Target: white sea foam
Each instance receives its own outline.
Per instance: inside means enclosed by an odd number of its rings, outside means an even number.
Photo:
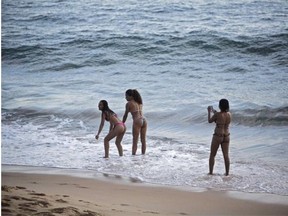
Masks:
[[[6,164],[23,165],[64,168],[73,169],[94,170],[102,173],[130,177],[138,181],[167,185],[188,186],[199,188],[212,188],[218,190],[232,190],[248,192],[263,192],[284,195],[288,195],[287,184],[287,174],[288,169],[287,164],[275,164],[255,158],[249,158],[247,154],[245,160],[243,155],[238,156],[237,148],[233,147],[231,151],[231,174],[228,178],[224,176],[224,171],[223,158],[220,151],[216,158],[215,171],[215,175],[211,176],[207,175],[208,171],[209,143],[196,143],[190,142],[182,143],[172,139],[152,137],[148,137],[147,142],[148,144],[147,155],[131,156],[131,143],[132,137],[130,133],[125,136],[123,142],[124,154],[123,158],[118,156],[116,147],[112,141],[110,144],[110,159],[104,159],[103,137],[98,141],[94,140],[93,134],[88,133],[80,137],[69,132],[62,131],[64,125],[74,123],[64,120],[60,127],[49,129],[41,129],[37,126],[30,124],[20,126],[16,124],[3,125],[2,150],[2,163]],[[273,181],[277,178],[277,182]]]

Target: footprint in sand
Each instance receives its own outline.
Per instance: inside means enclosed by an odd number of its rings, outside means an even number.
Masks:
[[[27,188],[20,186],[16,186],[16,189],[25,190]]]
[[[1,187],[1,191],[7,192],[11,192],[13,188],[14,187],[6,186],[8,185],[4,185],[2,186]]]
[[[62,208],[56,208],[50,210],[52,211],[50,212],[59,214],[74,215],[80,215],[80,213],[77,208],[71,207],[64,207]]]
[[[52,205],[49,203],[50,202],[39,200],[34,200],[31,202],[27,203],[23,203],[19,204],[19,206],[26,207],[36,207],[34,206],[44,207],[46,208]]]
[[[15,196],[11,196],[10,198],[14,200],[21,200],[22,198],[23,197]]]
[[[54,201],[56,201],[57,202],[62,203],[66,203],[68,202],[62,199],[58,199]]]
[[[47,195],[43,193],[39,193],[33,192],[34,193],[30,193],[30,195],[41,196],[45,196]]]
[[[8,213],[12,213],[13,212],[9,209],[3,208],[3,207],[2,205],[1,211],[2,215],[5,215],[7,212],[7,216],[8,215],[11,215],[9,214]]]
[[[129,206],[129,204],[121,204],[121,206]]]
[[[59,183],[59,185],[63,186],[66,185],[70,185],[67,183]]]
[[[82,203],[90,204],[90,202],[82,200],[79,200],[79,202],[84,202]]]
[[[10,204],[8,202],[12,200],[6,199],[6,200],[2,200],[1,204],[1,208],[6,207],[10,207]]]
[[[19,207],[19,209],[20,209],[27,212],[32,212],[30,213],[34,212],[37,212],[37,210],[27,207]]]
[[[153,214],[159,214],[159,212],[147,211],[146,211],[142,213]]]

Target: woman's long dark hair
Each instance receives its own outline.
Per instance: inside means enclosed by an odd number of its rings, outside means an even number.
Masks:
[[[133,98],[137,103],[142,105],[143,104],[141,95],[140,94],[136,89],[129,89],[126,91],[126,95],[130,96],[134,97]]]

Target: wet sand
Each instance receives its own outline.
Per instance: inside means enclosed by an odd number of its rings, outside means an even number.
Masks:
[[[102,216],[106,215],[115,216],[130,216],[141,215],[145,216],[194,215],[288,215],[288,197],[265,194],[255,194],[239,193],[205,190],[198,191],[186,188],[169,187],[145,184],[135,180],[127,181],[119,180],[114,176],[112,180],[107,175],[107,178],[83,178],[66,174],[66,175],[46,173],[42,174],[10,171],[2,171],[2,215],[29,215],[48,216],[52,215],[87,216]]]

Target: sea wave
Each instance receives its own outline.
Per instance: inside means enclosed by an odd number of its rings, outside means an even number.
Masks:
[[[79,110],[75,110],[70,111],[66,110],[41,110],[25,108],[9,109],[2,109],[2,123],[7,123],[15,121],[19,122],[21,121],[26,123],[35,121],[43,123],[41,124],[51,123],[51,116],[57,117],[59,119],[71,119],[71,121],[77,121],[81,120],[88,124],[92,124],[93,120],[100,118],[100,113],[93,109]],[[288,107],[272,108],[268,107],[264,107],[258,110],[252,109],[238,110],[232,112],[232,120],[234,125],[242,125],[251,127],[258,126],[264,127],[269,126],[280,126],[278,127],[288,126]],[[190,113],[187,111],[180,112],[170,111],[165,112],[146,112],[145,116],[149,121],[150,124],[154,125],[160,124],[169,125],[172,123],[177,123],[181,126],[182,123],[184,128],[186,124],[207,124],[207,116],[203,114]]]
[[[247,109],[233,113],[233,121],[237,124],[245,125],[250,126],[287,126],[288,124],[288,107],[272,108],[267,107],[263,107],[262,109],[257,110],[251,109]]]
[[[64,39],[53,43],[55,44],[44,44],[40,42],[36,44],[17,45],[5,43],[2,47],[3,60],[28,59],[31,61],[40,56],[47,56],[43,60],[54,55],[59,57],[57,58],[64,58],[67,49],[80,49],[87,53],[92,52],[90,51],[96,49],[104,53],[110,50],[115,50],[118,55],[123,57],[131,56],[141,58],[146,56],[151,57],[157,57],[167,55],[166,57],[179,56],[183,55],[187,56],[188,53],[192,54],[195,52],[195,48],[206,52],[219,53],[229,56],[232,52],[237,53],[241,53],[249,55],[272,56],[274,61],[284,64],[288,54],[287,49],[288,45],[287,34],[279,34],[264,38],[256,38],[252,37],[238,38],[224,37],[215,33],[207,32],[206,34],[200,33],[192,33],[182,37],[176,37],[171,35],[150,36],[145,36],[109,35],[105,35],[94,37],[84,37],[78,31],[79,35],[76,34],[72,40]],[[64,35],[59,35],[59,37],[67,37]],[[65,49],[60,53],[59,49]],[[9,35],[4,36],[9,38]]]
[[[51,55],[51,54],[60,49],[58,49],[53,46],[48,47],[44,45],[38,44],[34,44],[30,45],[24,45],[13,47],[2,46],[2,60],[14,60],[29,59],[29,61],[37,59],[41,56]]]

